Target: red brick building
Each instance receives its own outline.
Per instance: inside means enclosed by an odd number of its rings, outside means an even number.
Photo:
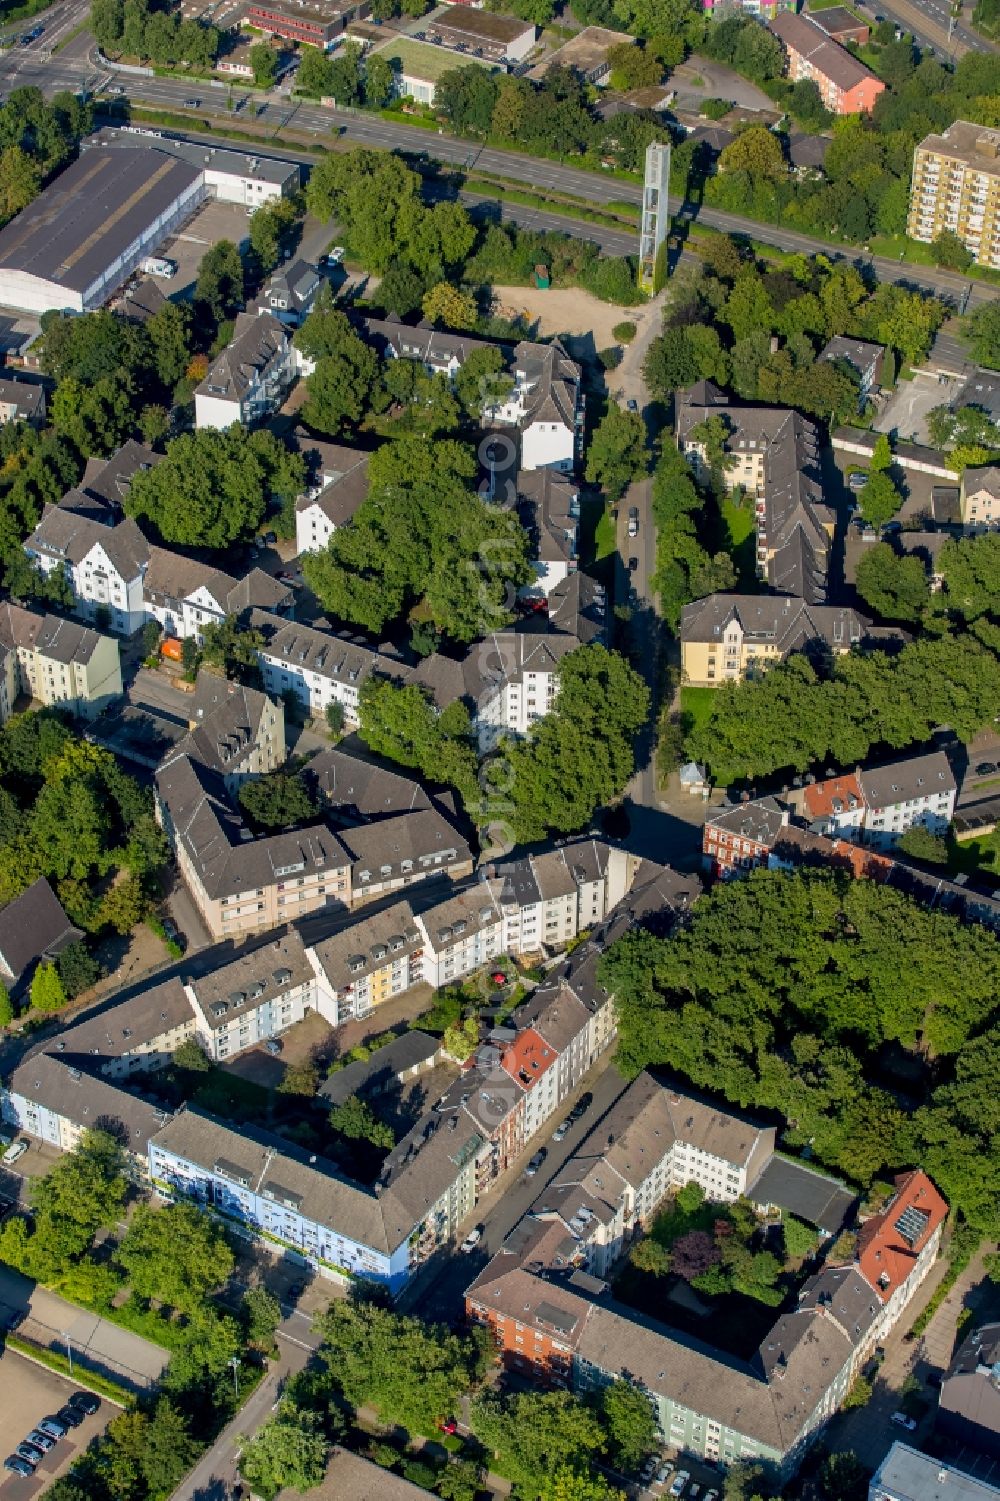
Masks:
[[[706,864],[715,878],[724,878],[743,873],[768,863],[768,857],[783,828],[788,824],[789,814],[774,799],[769,797],[727,808],[722,808],[707,820],[703,832],[703,853]]]

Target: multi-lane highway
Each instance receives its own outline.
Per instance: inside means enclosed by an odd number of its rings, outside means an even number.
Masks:
[[[309,162],[315,159],[272,137],[285,126],[320,139],[336,132],[352,143],[431,156],[449,166],[472,167],[534,190],[559,192],[598,204],[614,201],[639,206],[642,189],[632,183],[510,151],[490,148],[362,113],[344,112],[272,95],[253,122],[272,131],[261,148]],[[227,88],[181,79],[138,76],[97,68],[90,53],[79,51],[83,35],[62,52],[47,52],[45,34],[29,47],[15,47],[0,60],[0,87],[5,93],[17,86],[33,84],[48,94],[64,89],[93,89],[111,80],[138,104],[191,115],[192,125],[240,124],[244,116],[227,112]],[[865,255],[838,244],[713,209],[701,209],[698,221],[709,227],[753,237],[783,250],[825,254],[868,262],[880,279],[918,286],[958,302],[969,292],[970,304],[990,298],[990,290],[953,273]],[[603,228],[546,211],[505,208],[505,217],[540,228],[563,229],[599,243],[607,253],[620,254],[634,251],[633,237],[626,231]],[[62,0],[58,25],[70,32],[85,12],[80,0]],[[200,100],[197,109],[186,104],[192,97]]]

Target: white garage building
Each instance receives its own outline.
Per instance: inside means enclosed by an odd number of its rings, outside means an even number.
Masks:
[[[100,307],[110,295],[197,205],[206,193],[204,171],[161,151],[97,147],[87,150],[52,181],[34,201],[0,232],[0,305],[41,313],[54,309],[81,312]]]

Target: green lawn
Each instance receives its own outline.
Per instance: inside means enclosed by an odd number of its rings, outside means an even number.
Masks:
[[[728,495],[722,503],[722,517],[727,533],[727,548],[737,569],[738,579],[737,587],[751,592],[757,589],[755,509],[752,496],[747,495],[738,506]]]
[[[976,839],[959,842],[949,841],[949,869],[953,874],[962,872],[973,874],[980,871],[984,874],[995,874],[1000,872],[1000,830]]]
[[[610,510],[602,509],[593,534],[594,561],[597,562],[614,554],[616,550],[616,528]]]
[[[683,686],[680,691],[680,709],[685,732],[690,733],[707,722],[711,714],[716,690],[710,687]]]

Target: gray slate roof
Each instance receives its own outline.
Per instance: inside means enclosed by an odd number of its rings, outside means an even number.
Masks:
[[[268,312],[258,315],[243,312],[237,316],[232,340],[211,365],[195,394],[233,401],[240,401],[254,383],[282,354],[288,343],[288,330]]]
[[[53,958],[83,935],[69,920],[46,879],[42,876],[0,911],[0,960],[14,987],[36,961]]]

